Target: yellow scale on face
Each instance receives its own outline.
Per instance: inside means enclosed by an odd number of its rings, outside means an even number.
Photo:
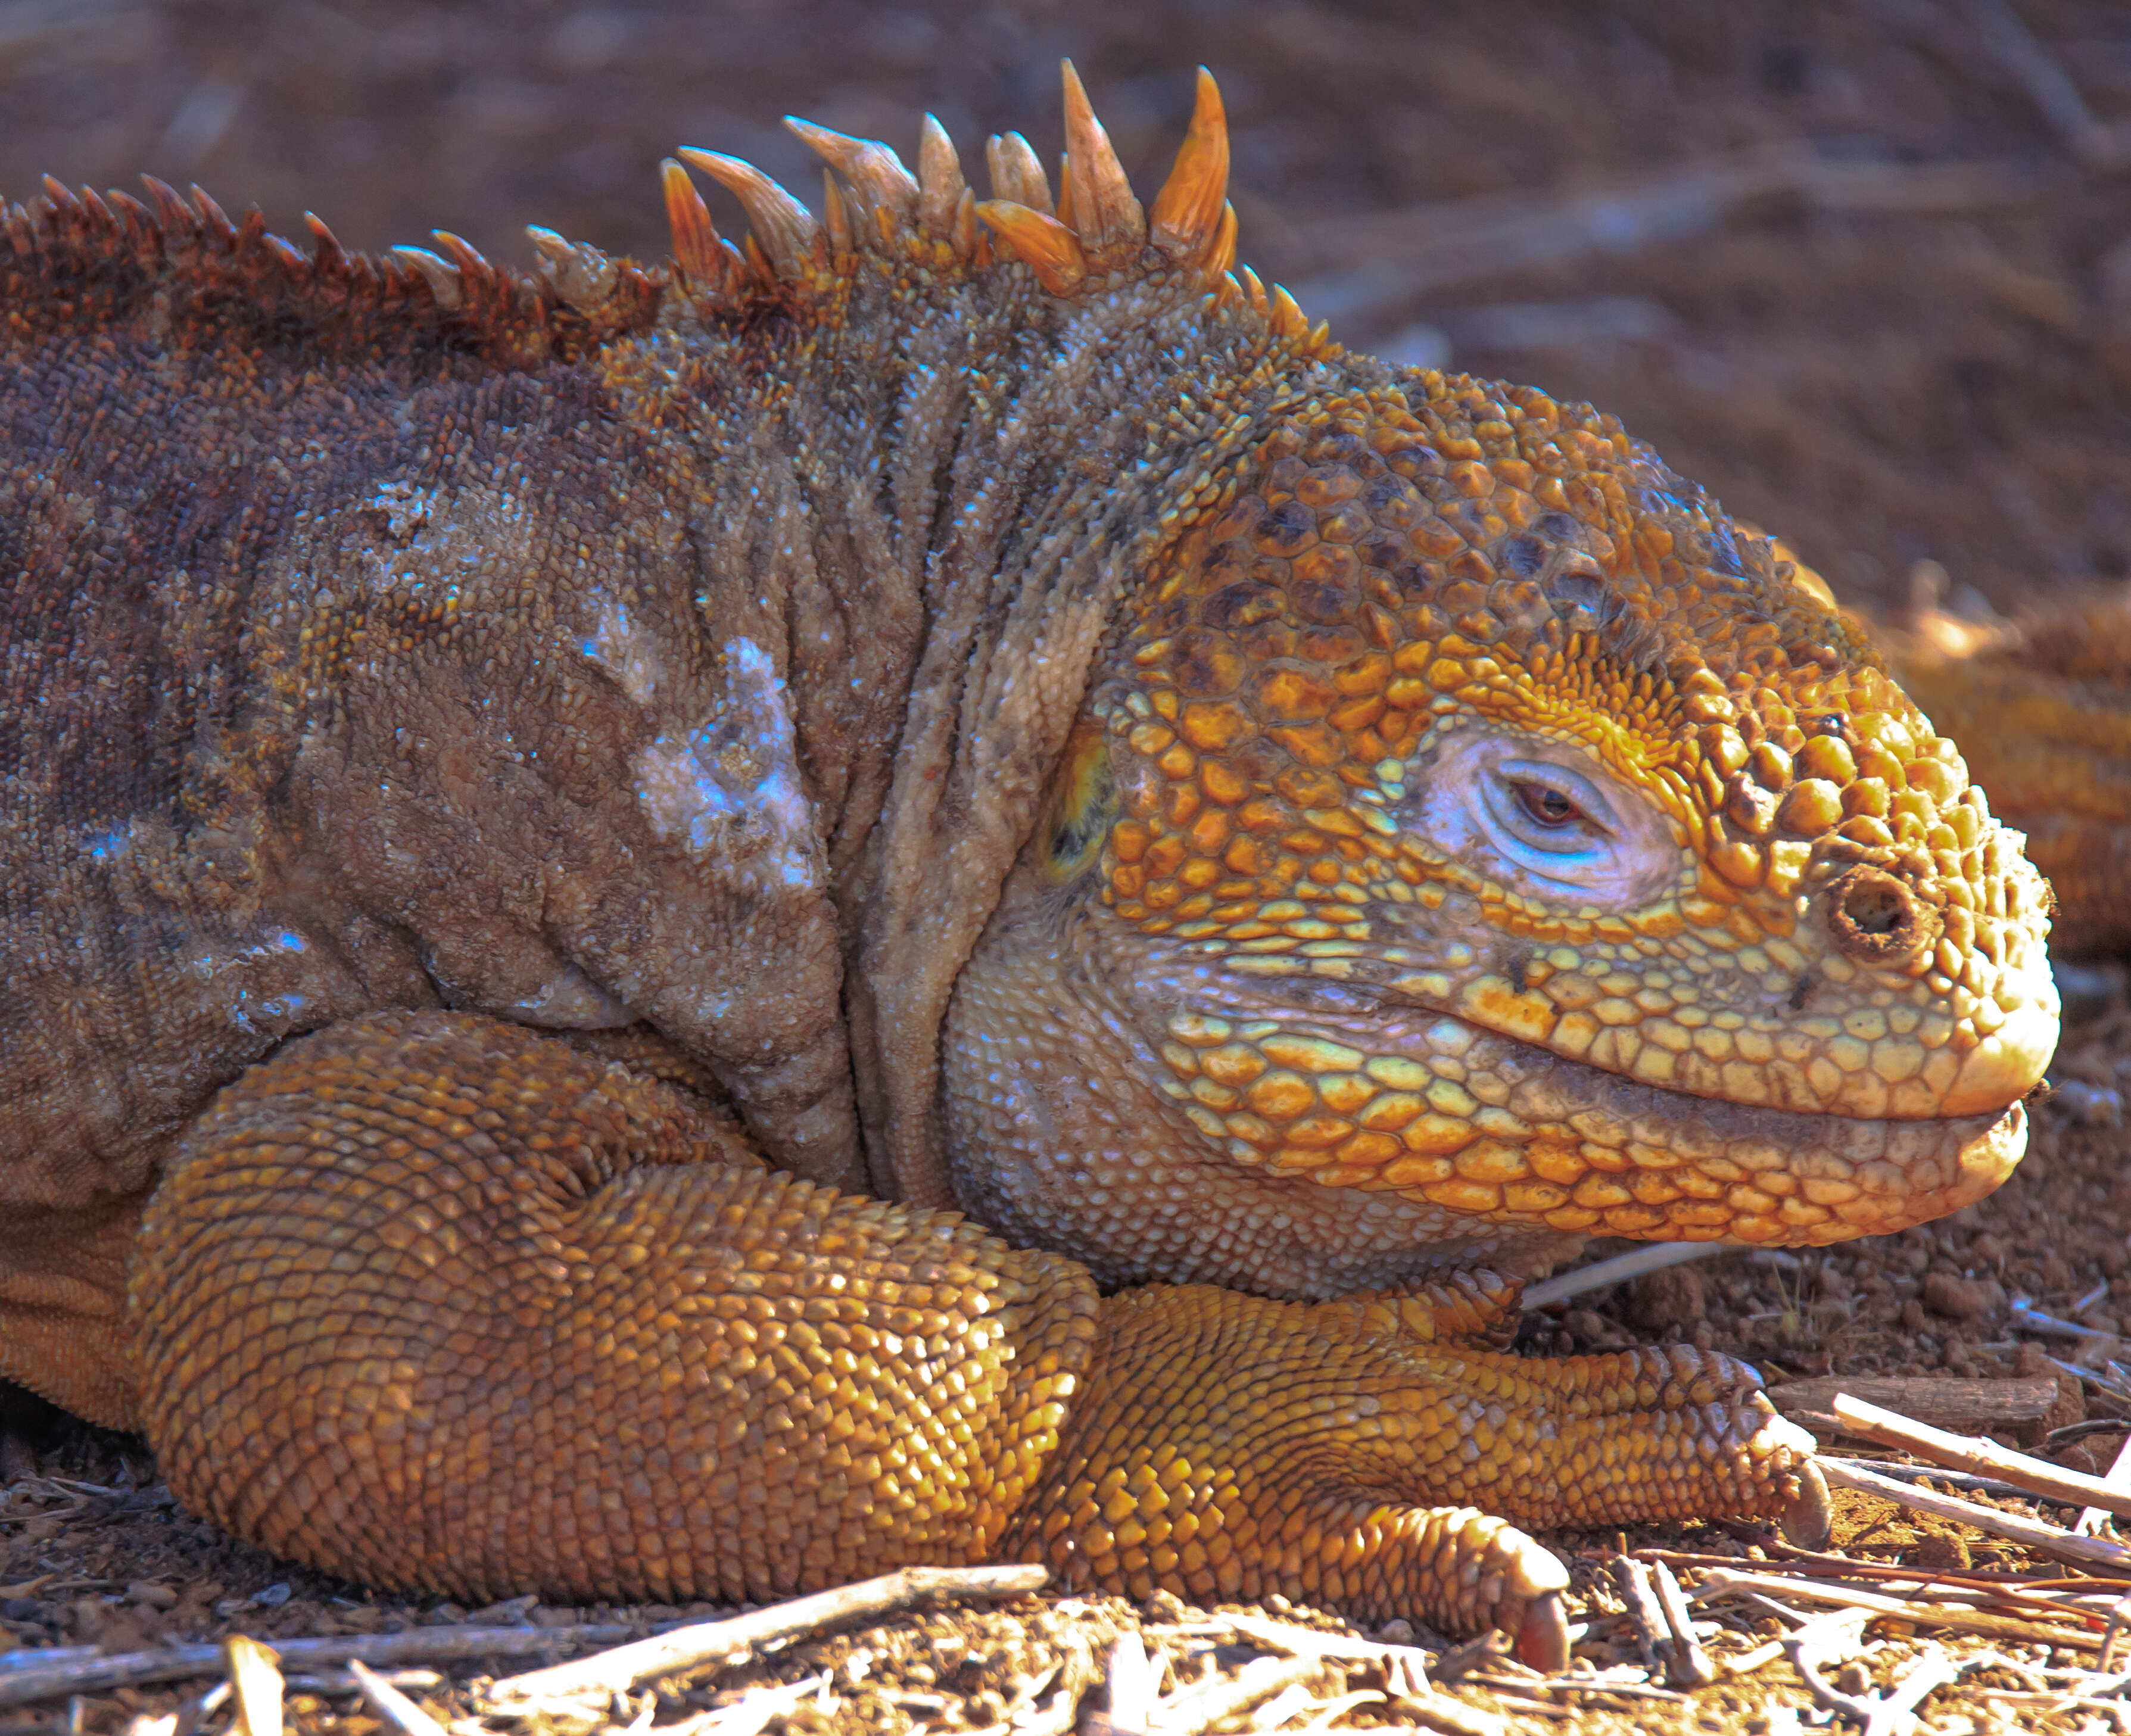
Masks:
[[[1644,1082],[1701,1097],[1822,1114],[1928,1118],[2004,1107],[2003,1084],[2055,1017],[2042,961],[2040,884],[1968,782],[1961,762],[1817,597],[1769,566],[1717,568],[1632,500],[1624,477],[1658,471],[1613,424],[1531,392],[1424,375],[1426,397],[1351,399],[1284,425],[1150,579],[1137,619],[1075,743],[1051,822],[1051,871],[1062,882],[1098,863],[1101,899],[1118,921],[1213,954],[1242,976],[1371,981],[1455,1017],[1414,1017],[1396,1054],[1372,1052],[1269,1016],[1171,1018],[1161,1088],[1238,1161],[1558,1231],[1818,1241],[1916,1217],[1918,1195],[1964,1184],[1932,1141],[1889,1135],[1881,1151],[1786,1152],[1748,1140],[1680,1153],[1622,1132],[1520,1115],[1469,1045],[1493,1032]],[[1678,874],[1632,907],[1555,904],[1503,883],[1401,824],[1407,766],[1453,731],[1477,726],[1577,744],[1669,823]],[[1713,541],[1731,528],[1693,496],[1668,518]],[[1481,965],[1506,938],[1524,942],[1515,982]],[[1800,924],[1816,892],[1836,914]],[[1813,988],[1810,1009],[1784,1002],[1801,981]]]

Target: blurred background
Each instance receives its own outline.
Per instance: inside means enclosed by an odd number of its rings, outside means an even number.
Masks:
[[[0,192],[23,199],[47,171],[73,184],[132,187],[139,170],[203,184],[232,212],[256,202],[285,235],[313,209],[350,246],[374,249],[452,229],[498,260],[529,263],[526,222],[654,259],[665,251],[655,163],[683,142],[746,155],[811,199],[818,171],[777,122],[787,111],[889,141],[913,162],[919,114],[936,112],[977,171],[988,132],[1018,127],[1052,162],[1061,146],[1056,61],[1072,55],[1143,195],[1160,184],[1189,115],[1195,64],[1213,67],[1229,105],[1243,256],[1359,348],[1532,382],[1611,410],[1737,512],[1787,536],[1848,597],[1895,610],[1920,586],[1975,611],[2131,573],[2131,9],[2120,0],[1078,0],[1071,5],[937,0],[283,1],[271,5],[132,0],[0,0]],[[740,218],[706,184],[722,227]]]

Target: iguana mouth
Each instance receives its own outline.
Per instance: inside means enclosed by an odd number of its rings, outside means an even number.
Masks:
[[[1867,1118],[1736,1102],[1652,1085],[1445,1014],[1418,1010],[1301,1013],[1268,1009],[1267,1018],[1185,1014],[1167,1021],[1163,1088],[1203,1132],[1219,1138],[1233,1158],[1271,1172],[1406,1198],[1494,1222],[1525,1222],[1559,1232],[1815,1245],[1897,1229],[1954,1211],[1990,1192],[2009,1173],[2026,1147],[2026,1115],[2020,1100],[1980,1113],[1940,1117]]]

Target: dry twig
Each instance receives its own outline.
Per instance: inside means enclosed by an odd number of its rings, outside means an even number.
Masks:
[[[227,1672],[237,1698],[238,1736],[281,1736],[283,1681],[275,1651],[244,1635],[233,1635],[225,1641],[223,1649]]]
[[[1932,1690],[1954,1680],[1958,1672],[1942,1648],[1934,1644],[1926,1646],[1916,1667],[1886,1695],[1850,1694],[1836,1688],[1820,1672],[1820,1666],[1830,1661],[1836,1649],[1854,1648],[1860,1636],[1857,1624],[1825,1619],[1808,1624],[1789,1638],[1785,1646],[1792,1663],[1817,1705],[1852,1719],[1862,1727],[1865,1736],[1899,1736],[1914,1722],[1914,1708]]]
[[[1649,1564],[1628,1555],[1614,1555],[1605,1564],[1623,1599],[1650,1671],[1661,1674],[1674,1686],[1707,1686],[1716,1680],[1714,1667],[1696,1638],[1677,1581],[1663,1563]]]
[[[1985,1437],[1957,1436],[1844,1393],[1832,1401],[1836,1422],[1847,1432],[1966,1471],[1999,1478],[2029,1494],[2075,1504],[2083,1502],[2119,1516],[2131,1517],[2131,1489],[2112,1487],[2106,1480],[2011,1450]]]
[[[2096,119],[2068,74],[2033,36],[2006,0],[1967,0],[1967,7],[1989,51],[2017,79],[2077,159],[2090,167],[2105,170],[2121,170],[2131,162],[2131,131]]]
[[[1902,1484],[1841,1460],[1822,1457],[1816,1461],[1828,1482],[1878,1495],[1916,1510],[1932,1513],[2022,1543],[2041,1552],[2097,1571],[2122,1575],[2131,1572],[2131,1548],[2103,1539],[2083,1537],[2039,1519],[2005,1514],[1956,1497]]]
[[[1885,1616],[1920,1626],[1986,1635],[2010,1641],[2098,1651],[2102,1636],[2090,1631],[2041,1624],[1947,1604],[1920,1603],[1808,1577],[1720,1569],[1707,1572],[1693,1595],[1697,1602],[1726,1595],[1754,1594],[1767,1600],[1786,1596],[1836,1605],[1868,1617]]]
[[[755,1736],[775,1719],[788,1716],[805,1700],[821,1692],[830,1679],[826,1674],[816,1674],[795,1683],[771,1685],[749,1691],[735,1704],[702,1713],[677,1724],[663,1727],[658,1736]],[[656,1696],[647,1696],[647,1710],[639,1717],[647,1724]]]
[[[2131,1617],[2131,1597],[2118,1600],[2108,1616],[2095,1667],[2098,1671],[2106,1673],[2112,1669],[2116,1661],[2118,1641],[2123,1637],[2128,1615]]]
[[[1769,1389],[1769,1399],[1784,1417],[1812,1432],[1824,1443],[1848,1431],[1834,1412],[1837,1397],[1848,1396],[1941,1428],[1973,1432],[2024,1426],[2038,1429],[2059,1400],[2056,1377],[2042,1375],[2023,1380],[1832,1376],[1788,1382]]]
[[[403,1736],[447,1736],[442,1725],[403,1693],[358,1660],[351,1663],[351,1672],[366,1703],[376,1714]]]
[[[576,1644],[610,1644],[631,1638],[634,1629],[620,1624],[589,1624],[552,1628],[445,1627],[417,1628],[395,1634],[335,1637],[278,1641],[274,1648],[288,1667],[342,1665],[359,1659],[375,1666],[450,1662],[498,1656],[520,1656]],[[54,1662],[39,1661],[0,1671],[0,1709],[51,1698],[99,1691],[109,1688],[213,1675],[223,1668],[223,1648],[220,1643],[204,1643],[125,1653],[103,1654],[91,1648],[53,1648]]]
[[[2102,1480],[2106,1487],[2124,1491],[2131,1497],[2131,1434],[2127,1434]],[[2096,1535],[2109,1515],[2100,1506],[2090,1505],[2082,1509],[2072,1528],[2081,1535]]]
[[[1429,1686],[1425,1671],[1413,1664],[1405,1655],[1396,1655],[1386,1660],[1388,1709],[1394,1714],[1446,1736],[1508,1736],[1510,1724],[1501,1715],[1469,1705]],[[1404,1654],[1408,1648],[1398,1648],[1393,1652]]]
[[[1156,1701],[1162,1671],[1160,1661],[1150,1661],[1141,1634],[1133,1629],[1118,1633],[1109,1653],[1106,1673],[1109,1703],[1107,1710],[1089,1712],[1082,1721],[1083,1736],[1129,1736],[1145,1730]]]
[[[818,1632],[850,1620],[873,1617],[943,1598],[1009,1595],[1039,1589],[1048,1579],[1047,1569],[1032,1564],[961,1568],[914,1566],[841,1588],[797,1599],[723,1621],[692,1624],[586,1658],[499,1681],[485,1698],[500,1710],[522,1700],[601,1695],[705,1664],[736,1662],[764,1644]]]
[[[1222,1676],[1202,1686],[1164,1698],[1152,1710],[1147,1728],[1152,1736],[1195,1736],[1221,1720],[1238,1715],[1317,1674],[1326,1665],[1321,1657],[1306,1656],[1286,1658],[1262,1658],[1247,1665],[1233,1676]]]
[[[1664,1242],[1650,1244],[1570,1270],[1530,1286],[1521,1294],[1521,1306],[1526,1313],[1543,1308],[1594,1290],[1610,1287],[1652,1271],[1737,1251],[1728,1245],[1712,1242]]]

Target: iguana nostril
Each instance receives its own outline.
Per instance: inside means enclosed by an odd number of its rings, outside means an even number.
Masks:
[[[1831,883],[1827,895],[1828,926],[1839,949],[1849,957],[1867,962],[1892,962],[1908,956],[1937,940],[1942,923],[1937,911],[1920,902],[1905,882],[1880,869],[1861,865],[1853,868]]]

